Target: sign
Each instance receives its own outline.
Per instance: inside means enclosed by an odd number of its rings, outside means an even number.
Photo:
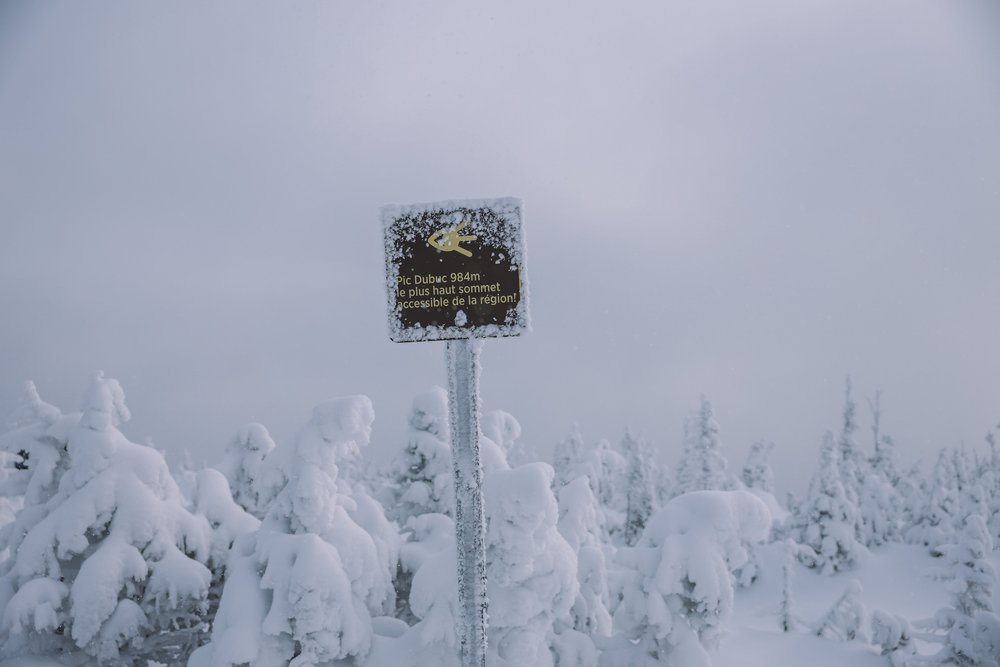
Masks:
[[[488,200],[467,200],[384,207],[382,212],[385,246],[390,339],[402,342],[517,336],[529,328],[524,260],[524,244],[520,200],[511,198]]]

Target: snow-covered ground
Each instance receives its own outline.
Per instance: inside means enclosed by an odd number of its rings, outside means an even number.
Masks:
[[[720,667],[840,667],[846,665],[884,667],[889,663],[875,647],[857,642],[839,642],[821,638],[805,630],[783,634],[779,628],[776,614],[781,594],[780,555],[778,545],[768,545],[761,552],[759,579],[751,586],[737,592],[732,621],[720,647],[712,656],[714,664]],[[796,614],[806,621],[813,622],[822,616],[854,578],[862,585],[862,603],[869,612],[879,609],[913,620],[930,618],[948,602],[947,584],[927,577],[927,570],[940,564],[939,559],[932,558],[922,546],[889,544],[863,555],[861,566],[856,570],[831,576],[822,575],[796,563],[793,587]],[[991,563],[1000,571],[1000,552],[994,551]],[[994,597],[994,608],[1000,608],[1000,591]]]
[[[840,642],[824,639],[804,630],[784,633],[779,629],[776,614],[780,596],[780,563],[782,555],[778,546],[770,545],[761,550],[759,579],[750,586],[737,592],[732,620],[718,650],[711,654],[714,665],[725,667],[885,667],[888,663],[876,648],[859,642]],[[947,603],[947,588],[945,583],[930,579],[925,572],[939,563],[924,548],[912,545],[890,544],[864,556],[862,564],[856,571],[830,576],[821,575],[801,565],[796,565],[794,584],[796,613],[808,622],[820,618],[853,578],[862,585],[862,601],[868,610],[880,609],[910,618],[931,618],[936,610]],[[64,667],[69,664],[50,658],[15,658],[0,662],[0,667]],[[386,661],[403,660],[394,648],[385,648]],[[1000,551],[994,551],[992,564],[1000,571]],[[1000,592],[993,601],[1000,609]]]

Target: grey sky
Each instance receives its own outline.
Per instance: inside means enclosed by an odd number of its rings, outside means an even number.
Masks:
[[[523,339],[488,342],[484,354],[484,401],[518,416],[528,440],[547,450],[578,420],[587,438],[618,438],[627,423],[644,432],[675,462],[684,418],[704,392],[714,401],[730,463],[738,466],[753,439],[777,441],[780,482],[815,464],[819,435],[836,424],[845,374],[853,374],[859,399],[883,388],[886,425],[911,460],[962,440],[975,445],[1000,415],[1000,5],[990,0],[815,0],[608,2],[32,2],[0,1],[0,413],[14,407],[22,379],[34,378],[48,400],[75,409],[91,372],[99,368],[122,380],[135,418],[127,434],[212,460],[241,422],[260,419],[286,441],[318,400],[342,393],[368,393],[376,403],[375,448],[386,455],[399,446],[411,395],[443,379],[443,344],[393,345],[386,337],[378,208],[382,203],[512,195],[525,199],[534,332]]]

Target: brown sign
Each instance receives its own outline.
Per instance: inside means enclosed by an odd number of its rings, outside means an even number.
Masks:
[[[471,200],[384,207],[382,211],[386,257],[386,283],[388,302],[390,338],[398,342],[491,337],[519,335],[528,328],[528,316],[520,201],[512,198],[490,200]]]

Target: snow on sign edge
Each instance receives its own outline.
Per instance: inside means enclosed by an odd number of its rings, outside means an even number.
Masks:
[[[388,204],[381,207],[380,214],[382,223],[385,266],[385,292],[388,332],[392,342],[409,342],[518,336],[531,330],[529,310],[529,284],[526,267],[526,245],[523,226],[523,201],[512,196],[503,198],[450,200],[409,204]],[[463,208],[470,209],[487,208],[511,222],[511,233],[501,241],[508,248],[512,261],[519,269],[520,287],[520,297],[515,309],[516,317],[512,324],[496,324],[467,327],[425,326],[410,327],[402,326],[397,315],[395,292],[399,268],[391,230],[392,225],[399,217],[437,211],[450,212]]]

